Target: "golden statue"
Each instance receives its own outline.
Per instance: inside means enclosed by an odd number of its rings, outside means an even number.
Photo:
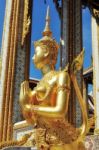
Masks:
[[[86,106],[81,94],[80,89],[77,82],[76,75],[76,71],[80,70],[82,66],[83,62],[83,52],[74,60],[71,66],[69,65],[68,64],[64,70],[57,71],[55,70],[55,66],[57,59],[58,49],[59,47],[55,40],[52,37],[52,33],[49,26],[50,21],[49,14],[49,7],[47,10],[46,23],[45,28],[43,32],[43,38],[38,41],[34,42],[35,50],[35,54],[33,58],[34,63],[37,68],[41,70],[43,74],[43,78],[41,80],[33,90],[30,89],[28,81],[24,81],[21,85],[20,96],[20,102],[22,109],[23,114],[26,120],[31,124],[35,124],[36,133],[35,134],[35,140],[38,150],[72,150],[72,149],[76,150],[85,149],[83,145],[83,140],[85,136],[88,131],[88,121],[87,117]],[[82,125],[80,128],[76,128],[68,122],[67,118],[66,118],[68,110],[68,105],[70,93],[70,88],[71,80],[74,86],[75,90],[75,91],[79,101],[82,112]]]

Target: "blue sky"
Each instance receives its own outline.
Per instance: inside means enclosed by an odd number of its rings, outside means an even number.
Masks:
[[[5,8],[6,0],[0,0],[0,50],[1,52],[1,48],[2,36],[3,26],[4,20]]]
[[[91,27],[91,16],[90,12],[88,8],[84,9],[82,11],[82,27],[83,41],[83,48],[85,49],[84,64],[84,68],[88,68],[91,64],[92,49],[92,42]]]
[[[30,77],[36,78],[39,79],[41,78],[41,74],[40,71],[35,68],[31,58],[33,58],[32,57],[34,53],[34,49],[33,44],[32,42],[38,40],[42,37],[42,33],[45,25],[45,19],[47,7],[49,4],[50,8],[51,25],[51,29],[53,33],[53,36],[59,44],[60,40],[60,22],[59,17],[54,4],[53,4],[52,0],[47,0],[47,3],[45,4],[41,1],[43,0],[34,0],[33,9],[33,16],[32,21],[33,19],[32,26],[32,30],[31,45],[31,49],[30,66]],[[85,55],[84,64],[84,68],[88,68],[90,66],[91,62],[92,49],[91,42],[91,18],[90,13],[88,8],[84,9],[83,9],[82,13],[83,15],[82,19],[83,29],[82,27],[83,33],[83,46],[85,49]],[[1,48],[2,34],[4,18],[4,13],[6,0],[0,0],[0,4],[3,4],[1,5],[0,6],[0,50]],[[59,65],[59,56],[58,58],[57,69]]]

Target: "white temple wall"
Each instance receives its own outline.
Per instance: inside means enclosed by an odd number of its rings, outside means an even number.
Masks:
[[[6,3],[5,13],[4,26],[3,30],[2,43],[1,50],[2,64],[1,76],[0,87],[0,112],[1,114],[2,106],[2,101],[4,86],[4,82],[6,74],[5,71],[6,73],[6,68],[7,54],[8,52],[7,51],[8,47],[9,37],[10,24],[10,20],[12,5],[12,0],[7,0]]]
[[[93,16],[92,19],[92,42],[93,58],[93,91],[95,103],[95,133],[99,133],[99,25],[97,23],[95,18]]]

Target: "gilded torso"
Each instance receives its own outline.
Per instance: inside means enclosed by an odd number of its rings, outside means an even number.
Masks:
[[[79,132],[71,125],[70,125],[66,119],[67,118],[55,118],[45,117],[38,115],[37,118],[37,128],[47,129],[46,130],[46,140],[50,142],[52,144],[60,143],[61,144],[65,143],[69,143],[77,139]],[[37,91],[37,95],[36,97],[38,102],[40,106],[49,106],[54,107],[56,104],[57,92],[58,86],[57,88],[57,83],[59,76],[60,72],[55,71],[51,71],[51,72],[45,75],[42,79],[37,85],[35,89]],[[42,89],[42,91],[38,90],[41,89]],[[62,100],[61,98],[60,100]],[[51,138],[52,137],[54,138]]]
[[[59,73],[60,72],[52,71],[50,72],[44,76],[40,82],[38,83],[34,90],[36,91],[36,97],[39,104],[39,105],[46,106],[51,106],[56,104],[53,104],[53,102],[56,98],[57,92],[57,81]]]

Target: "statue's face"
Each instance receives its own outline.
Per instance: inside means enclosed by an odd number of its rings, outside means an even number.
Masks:
[[[44,63],[43,63],[47,55],[46,51],[41,47],[39,46],[38,45],[35,49],[35,53],[33,57],[34,65],[35,63],[36,68],[41,69],[43,67]]]

